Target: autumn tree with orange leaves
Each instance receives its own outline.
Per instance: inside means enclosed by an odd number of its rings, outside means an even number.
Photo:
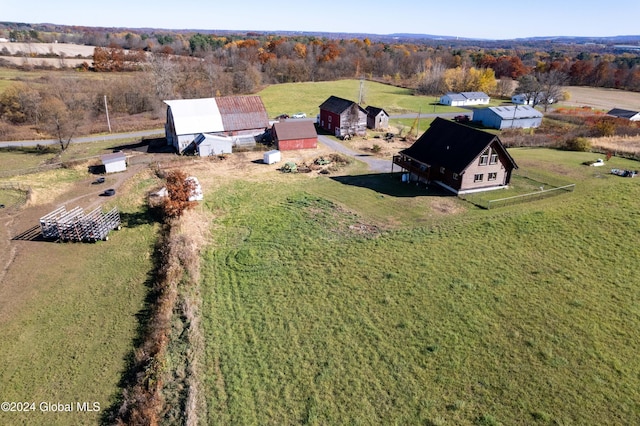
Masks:
[[[165,218],[171,219],[180,217],[186,209],[193,207],[196,203],[189,200],[195,189],[195,182],[191,179],[187,179],[187,175],[182,170],[173,170],[168,173],[166,177],[166,184],[167,194],[162,207]]]

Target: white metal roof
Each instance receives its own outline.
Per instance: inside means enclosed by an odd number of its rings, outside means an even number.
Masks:
[[[173,118],[176,134],[180,135],[189,134],[215,132],[220,132],[224,131],[223,121],[215,98],[202,98],[200,99],[168,100],[163,101],[170,107]]]

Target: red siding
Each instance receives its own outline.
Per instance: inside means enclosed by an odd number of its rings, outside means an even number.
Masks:
[[[340,126],[340,115],[325,110],[321,110],[320,113],[320,124],[319,122],[320,127],[334,135],[335,133],[336,126],[339,130]],[[331,119],[328,118],[331,117]]]
[[[279,140],[277,144],[279,150],[281,151],[303,149],[313,149],[317,148],[317,138],[307,138],[304,139]]]

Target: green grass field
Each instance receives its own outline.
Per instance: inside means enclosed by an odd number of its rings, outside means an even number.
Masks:
[[[319,106],[328,98],[333,95],[357,102],[360,94],[360,80],[341,80],[339,81],[279,84],[270,86],[259,92],[265,106],[270,116],[274,117],[284,113],[291,114],[298,112],[305,112],[308,117],[315,117],[319,112]],[[431,96],[414,96],[411,90],[369,81],[363,81],[363,106],[371,105],[384,108],[387,113],[394,115],[406,113],[436,113],[468,111],[460,108],[436,105],[438,98]]]
[[[512,154],[520,166],[579,183],[574,193],[535,202],[486,211],[439,192],[421,193],[385,176],[293,178],[289,186],[234,181],[207,195],[207,205],[215,214],[214,243],[205,256],[203,288],[209,424],[592,424],[637,424],[640,420],[640,363],[639,359],[640,293],[637,265],[640,254],[640,180],[619,178],[580,164],[588,154],[514,148]],[[637,167],[637,163],[613,158],[612,167]],[[441,212],[444,205],[454,214]]]
[[[99,424],[104,413],[121,395],[120,383],[133,350],[145,309],[157,231],[157,227],[148,218],[140,202],[143,194],[156,180],[139,179],[117,200],[111,200],[105,208],[118,204],[124,229],[111,233],[109,241],[91,244],[32,241],[19,242],[21,254],[2,283],[15,290],[8,294],[4,294],[0,311],[0,329],[3,339],[0,349],[0,400],[34,403],[35,412],[0,412],[0,423],[4,425],[45,425]],[[71,404],[73,412],[43,412],[51,403]],[[94,402],[99,404],[99,411],[78,412],[78,401],[95,410]],[[60,179],[54,170],[50,183]]]

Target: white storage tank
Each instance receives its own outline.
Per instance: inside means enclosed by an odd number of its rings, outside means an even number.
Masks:
[[[264,153],[263,162],[266,164],[273,164],[281,161],[281,152],[278,150],[271,150],[273,151],[268,151]]]

